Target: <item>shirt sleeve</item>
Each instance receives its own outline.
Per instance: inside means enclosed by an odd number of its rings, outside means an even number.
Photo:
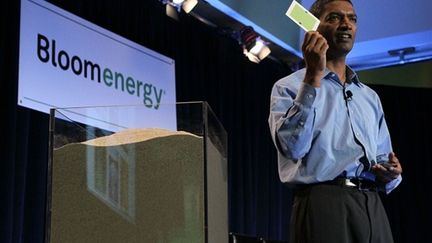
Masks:
[[[384,115],[383,109],[380,101],[378,97],[377,96],[378,109],[380,113],[380,118],[378,122],[377,146],[377,153],[376,151],[377,156],[376,161],[379,162],[384,162],[388,161],[388,156],[392,149],[391,139],[390,135]]]
[[[385,190],[386,194],[388,194],[393,190],[400,184],[402,180],[402,176],[400,174],[397,178],[389,182],[385,185]]]
[[[316,113],[312,105],[317,95],[318,89],[302,82],[302,83],[297,94],[296,94],[288,89],[290,88],[276,85],[273,89],[271,100],[271,107],[269,121],[270,128],[273,140],[280,153],[289,159],[296,160],[302,159],[309,150],[311,146],[313,134],[313,127]]]
[[[378,97],[378,107],[381,113],[381,116],[379,122],[379,130],[377,140],[377,156],[376,161],[379,163],[386,162],[389,160],[388,157],[389,153],[392,151],[392,147],[390,135],[385,119],[383,110],[382,105],[379,99]],[[397,178],[391,181],[386,184],[384,189],[387,194],[388,194],[393,190],[400,184],[402,180],[402,176],[400,174]]]

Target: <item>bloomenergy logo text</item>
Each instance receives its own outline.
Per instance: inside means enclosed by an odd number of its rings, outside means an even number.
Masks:
[[[83,59],[76,55],[71,55],[65,50],[57,51],[56,42],[54,39],[50,39],[39,33],[37,37],[37,56],[40,61],[44,63],[50,63],[54,67],[59,68],[64,71],[69,71],[78,76],[81,76],[92,81],[95,81],[108,87],[128,94],[140,98],[145,106],[149,108],[158,109],[164,96],[166,91],[157,87],[149,82],[144,82],[118,71],[113,71],[108,67],[102,67],[97,63],[91,60]]]

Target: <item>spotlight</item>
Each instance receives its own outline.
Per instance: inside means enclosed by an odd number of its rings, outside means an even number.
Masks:
[[[175,19],[178,19],[178,12],[180,12],[182,8],[186,13],[188,13],[197,5],[198,1],[199,0],[161,0],[162,3],[166,5],[166,14],[171,17]]]
[[[404,47],[406,48],[397,49],[388,51],[389,55],[394,56],[399,56],[399,64],[405,64],[406,62],[405,56],[408,54],[411,54],[415,52],[416,50],[416,48],[414,47]]]
[[[247,56],[249,60],[253,62],[258,63],[265,58],[271,53],[271,50],[268,48],[267,43],[258,36],[252,27],[248,26],[244,26],[240,31],[240,38],[239,42],[242,44],[243,48],[243,53]]]
[[[185,12],[188,13],[197,5],[198,1],[199,0],[185,0],[187,1],[182,1],[182,7]]]

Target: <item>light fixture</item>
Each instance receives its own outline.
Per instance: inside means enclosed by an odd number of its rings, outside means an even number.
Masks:
[[[161,0],[162,3],[166,5],[166,14],[171,17],[175,19],[178,19],[178,12],[180,12],[182,8],[186,13],[188,13],[197,5],[198,1],[199,0]]]
[[[244,26],[240,31],[239,41],[241,44],[243,48],[243,52],[249,60],[255,63],[258,63],[265,58],[271,53],[271,51],[267,45],[269,44],[265,42],[265,41],[261,39],[261,37],[257,35],[253,28],[249,26]]]
[[[399,58],[399,64],[405,64],[406,60],[405,61],[405,56],[408,54],[414,53],[416,51],[415,47],[408,47],[404,48],[398,49],[388,51],[389,55],[394,56],[398,56]]]

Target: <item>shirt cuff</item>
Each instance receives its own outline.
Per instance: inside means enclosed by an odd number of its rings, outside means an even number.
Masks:
[[[295,101],[304,106],[309,108],[313,106],[312,105],[316,97],[317,93],[317,89],[314,87],[308,84],[303,82],[296,97]]]
[[[402,176],[400,174],[397,178],[391,181],[385,185],[385,190],[386,194],[388,194],[393,190],[400,184],[402,180]]]

